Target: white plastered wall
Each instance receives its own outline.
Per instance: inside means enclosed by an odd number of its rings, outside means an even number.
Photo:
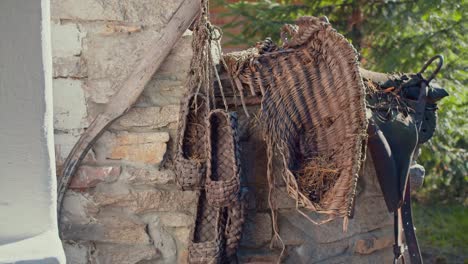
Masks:
[[[0,0],[0,150],[0,263],[20,262],[25,263],[64,263],[64,256],[58,233],[56,211],[56,180],[53,144],[52,90],[50,34],[50,0]]]

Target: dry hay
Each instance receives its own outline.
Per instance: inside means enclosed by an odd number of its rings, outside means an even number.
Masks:
[[[297,180],[298,186],[300,191],[305,195],[313,202],[318,203],[323,198],[324,194],[330,190],[335,183],[339,175],[339,169],[335,168],[337,167],[327,159],[322,157],[316,157],[304,162],[303,168],[297,172]]]

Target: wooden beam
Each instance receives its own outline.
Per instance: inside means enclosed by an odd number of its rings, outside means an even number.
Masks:
[[[248,96],[244,98],[244,102],[246,106],[253,106],[260,105],[261,103],[262,97],[260,96]],[[236,98],[232,97],[226,97],[226,101],[229,107],[243,106],[242,105],[241,98],[239,97]],[[218,106],[221,105],[223,105],[223,101],[221,97],[216,97],[216,101]]]
[[[221,80],[225,95],[227,103],[229,107],[238,106],[242,105],[240,97],[234,99],[234,95],[232,91],[233,88],[231,84],[228,80],[229,77],[222,67],[219,71],[220,80]],[[361,68],[359,68],[362,77],[377,83],[383,83],[389,80],[392,76],[392,74],[376,72],[371,71]],[[245,95],[244,101],[246,106],[255,106],[261,104],[262,97],[261,95],[255,96],[249,96]],[[223,103],[219,89],[219,85],[217,81],[215,81],[214,84],[216,100],[218,105],[222,105]],[[236,87],[234,89],[238,90]]]
[[[60,218],[63,200],[71,179],[75,173],[83,159],[93,144],[110,124],[129,110],[139,97],[146,85],[182,35],[188,28],[200,11],[201,7],[200,1],[192,0],[184,0],[176,10],[167,24],[162,30],[158,39],[151,43],[148,49],[147,54],[136,66],[133,71],[124,82],[120,84],[118,90],[106,107],[103,113],[98,115],[82,135],[71,151],[63,166],[62,175],[58,180],[58,217]]]

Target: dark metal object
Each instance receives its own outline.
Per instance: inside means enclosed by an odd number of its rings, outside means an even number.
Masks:
[[[399,235],[400,232],[399,227],[399,217],[401,217],[407,245],[411,263],[414,264],[422,264],[423,262],[420,250],[414,229],[413,219],[412,219],[411,196],[411,187],[409,182],[405,189],[403,206],[397,212],[397,219],[395,219],[395,228]],[[415,108],[415,122],[419,133],[421,130],[421,126],[423,122],[425,112],[428,93],[428,89],[427,88],[430,82],[440,70],[443,64],[443,58],[440,54],[432,58],[426,63],[418,74],[418,77],[421,77],[420,91],[416,107]],[[439,63],[437,68],[426,81],[422,76],[422,74],[435,59],[439,59]],[[402,256],[395,254],[395,263]],[[397,240],[395,246],[400,246]],[[412,160],[409,161],[411,164]]]
[[[435,112],[437,108],[435,102],[448,95],[445,90],[438,88],[430,88],[429,84],[440,70],[443,64],[443,59],[442,55],[436,55],[426,62],[419,73],[409,76],[403,75],[395,79],[389,78],[380,82],[384,88],[397,87],[404,103],[412,110],[404,114],[398,111],[391,111],[391,106],[383,116],[381,109],[373,107],[372,103],[376,103],[372,99],[370,108],[374,111],[368,127],[368,142],[380,185],[389,211],[394,213],[394,231],[395,235],[394,254],[394,264],[398,263],[401,258],[405,262],[403,255],[404,249],[401,237],[401,228],[403,228],[410,257],[411,264],[422,264],[422,258],[414,230],[411,207],[411,188],[408,179],[408,170],[419,145],[425,142],[434,134],[436,118]],[[437,67],[427,80],[422,75],[432,62],[439,60]],[[400,218],[404,225],[401,226]]]
[[[441,69],[443,65],[444,61],[444,57],[442,55],[438,54],[439,55],[436,55],[430,59],[424,64],[422,68],[418,73],[418,75],[422,75],[430,64],[432,64],[433,61],[437,59],[439,60],[439,62],[436,69],[431,75],[428,79],[425,80],[426,84],[429,84],[435,77]]]

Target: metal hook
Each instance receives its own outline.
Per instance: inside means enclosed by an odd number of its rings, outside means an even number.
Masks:
[[[438,54],[439,55],[436,55],[430,59],[424,64],[422,68],[418,73],[418,74],[422,75],[427,68],[434,60],[438,59],[439,61],[437,67],[429,78],[426,80],[427,84],[431,82],[435,77],[442,67],[444,62],[444,58],[442,55]]]
[[[330,23],[328,17],[326,16],[321,16],[319,19],[324,22],[328,24]]]

